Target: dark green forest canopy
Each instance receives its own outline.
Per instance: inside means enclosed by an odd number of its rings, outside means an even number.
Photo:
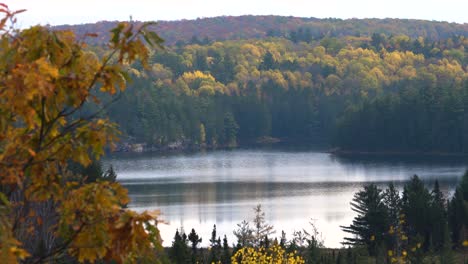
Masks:
[[[468,44],[468,30],[466,25],[414,20],[378,19],[363,20],[309,19],[267,16],[263,17],[246,16],[242,17],[226,17],[198,20],[160,23],[159,33],[169,41],[165,50],[155,50],[151,58],[150,70],[145,70],[139,65],[128,66],[132,79],[129,89],[118,103],[112,105],[107,114],[120,125],[125,137],[152,146],[166,146],[173,143],[197,146],[234,146],[240,143],[249,143],[272,137],[288,140],[313,142],[322,141],[345,150],[370,151],[467,152],[468,146],[468,96],[466,48]],[[97,32],[105,31],[107,21],[91,25],[75,26],[78,31]],[[104,54],[106,49],[102,44],[89,47],[98,54]],[[229,28],[233,25],[243,25],[238,27],[243,33],[234,36]],[[329,28],[318,33],[311,27],[302,27],[316,23],[318,29]],[[185,25],[199,27],[191,31],[189,40]],[[275,24],[288,25],[284,30]],[[293,26],[290,21],[303,21]],[[196,30],[212,34],[206,35]],[[233,39],[220,41],[214,39]],[[217,27],[225,28],[220,32]]]

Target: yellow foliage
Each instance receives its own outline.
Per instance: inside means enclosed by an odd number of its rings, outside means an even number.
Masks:
[[[228,92],[227,91],[222,83],[216,82],[215,78],[209,73],[204,73],[200,71],[195,71],[193,72],[185,72],[177,81],[180,87],[185,87],[181,90],[183,90],[187,93],[198,95],[209,96],[213,95],[217,92],[222,93]],[[193,90],[195,91],[186,91],[185,86]]]
[[[182,76],[181,78],[189,85],[197,80],[205,80],[214,82],[215,80],[215,78],[210,74],[206,74],[200,71],[195,71],[193,72],[185,72]]]
[[[155,223],[155,215],[147,213],[140,214],[123,208],[129,201],[126,189],[119,184],[107,182],[85,183],[67,170],[71,160],[84,166],[103,155],[105,147],[114,143],[118,134],[114,124],[107,119],[99,118],[98,112],[88,116],[76,115],[89,100],[99,104],[99,100],[96,95],[101,91],[110,95],[124,91],[126,83],[126,66],[138,58],[145,66],[149,51],[138,36],[143,35],[147,41],[158,44],[160,39],[154,33],[145,31],[146,23],[136,30],[131,24],[121,23],[113,31],[110,45],[114,50],[100,61],[93,53],[84,50],[84,44],[77,42],[74,33],[67,31],[52,31],[45,27],[37,26],[21,31],[11,30],[0,24],[0,134],[0,184],[2,188],[0,195],[0,259],[6,263],[14,263],[27,258],[29,262],[54,262],[55,257],[68,253],[80,262],[93,262],[98,259],[114,260],[118,263],[134,262],[138,259],[152,258],[156,256],[154,250],[160,247],[160,239]],[[45,224],[45,218],[53,222],[45,228],[55,242],[47,245],[52,249],[37,256],[37,247],[26,248],[22,241],[35,242],[33,230]],[[51,205],[51,212],[45,214],[35,209],[46,204]],[[12,19],[15,13],[2,6],[2,11],[6,19]]]
[[[283,248],[279,245],[275,245],[267,249],[263,248],[256,249],[251,247],[242,248],[235,253],[231,258],[232,264],[301,264],[305,263],[304,259],[294,253],[287,254]]]

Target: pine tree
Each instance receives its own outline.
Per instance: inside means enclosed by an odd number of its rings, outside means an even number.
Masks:
[[[389,226],[388,216],[387,211],[382,198],[382,190],[378,188],[375,184],[371,184],[364,187],[364,189],[356,193],[351,203],[352,210],[358,214],[354,219],[352,224],[347,227],[342,226],[342,230],[353,235],[352,237],[346,237],[343,243],[345,245],[352,245],[356,246],[361,245],[365,245],[371,255],[375,254],[378,246],[383,240],[383,238],[387,231]]]

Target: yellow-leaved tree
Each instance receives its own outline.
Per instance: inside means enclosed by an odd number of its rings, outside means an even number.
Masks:
[[[156,33],[147,31],[148,24],[141,24],[137,27],[130,23],[120,23],[112,32],[109,44],[109,53],[101,59],[85,49],[85,45],[71,31],[53,31],[47,27],[36,26],[23,30],[14,29],[15,15],[25,10],[13,12],[4,4],[0,4],[0,12],[4,15],[0,22],[0,256],[2,263],[50,263],[75,261],[84,262],[93,262],[97,260],[111,260],[118,263],[149,262],[154,263],[158,261],[158,253],[161,249],[161,242],[156,223],[156,212],[138,213],[124,208],[129,201],[127,190],[118,183],[106,181],[85,183],[86,175],[73,175],[68,165],[73,162],[86,166],[103,155],[105,147],[113,144],[119,135],[114,124],[100,114],[109,103],[99,98],[113,98],[125,89],[126,78],[125,66],[137,60],[146,65],[149,50],[143,41],[159,46],[163,42]],[[96,112],[83,111],[83,107],[92,103]]]

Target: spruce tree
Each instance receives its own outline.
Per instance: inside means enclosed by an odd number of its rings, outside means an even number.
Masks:
[[[218,236],[218,238],[215,237],[217,236],[216,225],[213,226],[212,235],[210,241],[210,248],[209,263],[217,263],[219,260],[220,262],[221,252],[221,240]]]
[[[414,175],[410,181],[405,185],[403,193],[402,204],[402,211],[406,218],[406,222],[404,227],[405,231],[409,238],[409,244],[415,244],[422,243],[423,247],[425,250],[429,249],[431,233],[431,195],[417,175]]]
[[[224,264],[230,264],[231,262],[231,255],[228,242],[226,235],[224,235],[223,242],[223,252],[221,262]]]
[[[173,263],[180,264],[186,263],[190,262],[189,253],[189,251],[187,245],[187,237],[184,232],[181,236],[178,230],[176,230],[176,231],[172,245],[172,246],[169,251],[169,256]]]
[[[452,243],[453,243],[455,247],[459,247],[461,244],[464,237],[465,222],[466,220],[464,211],[466,210],[466,207],[464,206],[465,202],[463,198],[462,192],[457,188],[449,204],[449,223]]]
[[[440,189],[437,179],[434,184],[434,188],[431,194],[431,240],[432,246],[435,251],[439,251],[443,249],[445,242],[446,234],[445,236],[447,220],[447,215],[445,202],[445,198],[443,194]]]
[[[398,246],[398,233],[394,231],[397,230],[400,225],[401,201],[400,195],[398,191],[395,187],[393,183],[390,183],[386,189],[383,194],[383,201],[385,205],[388,215],[389,225],[389,231],[387,237],[385,241],[387,249],[396,249]]]
[[[467,230],[468,232],[468,171],[466,171],[457,187],[453,196],[449,204],[448,216],[449,220],[449,225],[451,236],[452,242],[455,247],[461,247],[463,241],[467,239],[468,235]]]
[[[202,238],[198,236],[198,235],[192,227],[192,230],[188,237],[188,239],[191,243],[192,255],[191,260],[192,258],[192,263],[197,263],[198,253],[197,255],[197,250],[198,244],[202,242]]]

